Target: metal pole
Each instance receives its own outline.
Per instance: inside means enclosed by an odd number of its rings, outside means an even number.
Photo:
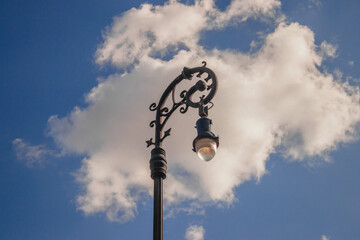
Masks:
[[[154,180],[154,212],[153,233],[153,239],[156,240],[163,240],[163,189],[163,181],[161,177],[156,177]]]
[[[166,152],[159,146],[154,148],[151,152],[150,166],[151,172],[151,176],[154,181],[154,212],[153,233],[153,240],[163,240],[163,181],[166,177],[167,164],[166,159]]]

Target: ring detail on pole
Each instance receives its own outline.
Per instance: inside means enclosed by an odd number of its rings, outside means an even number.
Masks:
[[[166,177],[167,164],[166,157],[166,153],[164,149],[155,147],[151,152],[150,166],[151,172],[151,178],[154,179],[158,177],[160,177],[163,179],[167,178]]]

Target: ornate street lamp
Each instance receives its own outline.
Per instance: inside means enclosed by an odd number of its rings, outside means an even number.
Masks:
[[[196,126],[198,135],[193,142],[193,149],[202,160],[209,161],[215,156],[219,143],[219,138],[212,133],[210,127],[212,122],[208,117],[208,110],[214,105],[211,101],[217,90],[217,79],[215,73],[210,69],[206,67],[206,62],[203,62],[203,66],[189,69],[185,67],[182,72],[166,89],[159,100],[158,104],[152,103],[149,109],[156,112],[156,119],[150,123],[150,127],[155,127],[155,142],[151,139],[146,142],[148,147],[155,144],[154,148],[151,152],[150,166],[151,172],[151,177],[154,181],[154,213],[153,240],[163,240],[163,184],[162,180],[166,178],[167,163],[166,158],[166,152],[162,147],[162,143],[165,138],[170,135],[171,128],[163,132],[164,126],[174,111],[181,106],[180,113],[186,113],[189,107],[198,108],[200,119],[196,122]],[[175,88],[183,79],[191,80],[194,75],[199,79],[188,91],[184,90],[180,94],[181,101],[175,102]],[[201,96],[197,103],[192,100],[193,94],[198,91],[202,92],[207,89],[209,94]],[[172,98],[172,108],[165,107],[166,101],[170,94]]]

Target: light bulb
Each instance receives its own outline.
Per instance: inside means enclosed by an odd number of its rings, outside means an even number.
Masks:
[[[209,161],[215,156],[217,149],[217,144],[215,140],[211,138],[201,138],[197,140],[195,144],[195,150],[199,158],[205,161]]]

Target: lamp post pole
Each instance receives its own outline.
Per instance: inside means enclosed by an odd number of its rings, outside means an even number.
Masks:
[[[150,122],[150,127],[155,127],[155,140],[151,139],[146,142],[148,147],[155,145],[151,152],[150,166],[151,172],[151,177],[154,181],[154,206],[153,237],[154,240],[163,240],[163,181],[166,177],[167,164],[165,151],[162,147],[162,143],[165,138],[170,135],[171,128],[163,132],[166,123],[174,111],[180,107],[180,113],[185,114],[189,107],[198,108],[200,118],[196,124],[198,134],[193,143],[193,150],[198,154],[201,159],[208,161],[212,159],[216,152],[219,142],[219,138],[214,135],[210,130],[211,120],[207,118],[208,110],[214,105],[211,101],[217,90],[217,79],[215,73],[210,69],[206,67],[206,62],[203,62],[203,66],[189,69],[185,67],[180,75],[175,78],[166,89],[162,95],[158,103],[152,103],[149,109],[156,112],[156,119]],[[185,90],[180,93],[180,101],[175,101],[175,88],[182,80],[191,80],[194,76],[199,80],[189,90]],[[195,102],[191,98],[196,91],[202,92],[207,90],[207,95],[202,95],[199,101]],[[172,106],[170,110],[165,104],[171,93]]]

